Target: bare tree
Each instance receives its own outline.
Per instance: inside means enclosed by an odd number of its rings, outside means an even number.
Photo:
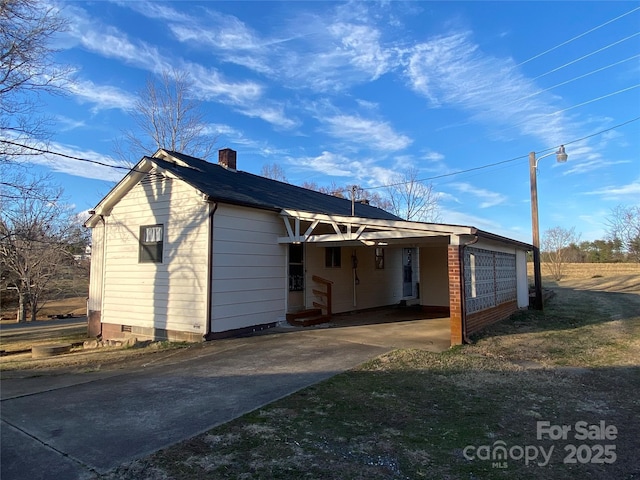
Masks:
[[[286,183],[288,183],[284,170],[280,165],[276,163],[262,165],[261,174],[264,177]]]
[[[36,320],[36,315],[44,300],[43,295],[64,266],[73,263],[73,257],[69,241],[77,242],[79,226],[73,220],[74,216],[69,208],[62,202],[62,191],[50,183],[48,178],[33,178],[29,180],[22,178],[13,180],[12,185],[20,184],[30,191],[37,191],[37,195],[24,196],[5,191],[14,187],[2,186],[3,194],[0,198],[0,266],[9,288],[16,290],[19,298],[18,321],[26,321],[28,309],[32,320]]]
[[[612,209],[610,214],[607,219],[607,232],[611,240],[620,242],[624,251],[626,251],[628,258],[635,262],[640,262],[640,206],[629,206],[619,205]]]
[[[328,186],[320,186],[314,182],[304,182],[301,187],[305,188],[341,198],[346,198],[351,199],[355,192],[355,201],[366,203],[384,210],[390,211],[391,205],[390,201],[376,192],[361,187],[357,185],[351,186],[340,186],[333,182]]]
[[[418,169],[412,168],[403,173],[397,175],[392,178],[391,183],[387,190],[391,207],[390,211],[398,216],[411,221],[437,222],[440,218],[437,193],[434,192],[432,184],[426,185],[417,179],[419,174]]]
[[[47,138],[48,131],[46,119],[38,115],[40,108],[39,93],[62,93],[71,69],[61,66],[53,61],[55,51],[50,44],[53,36],[66,29],[67,23],[59,14],[58,8],[52,4],[38,0],[0,0],[0,163],[5,163],[16,159],[20,156],[33,153],[23,147],[36,140],[42,141]]]
[[[139,95],[131,115],[137,129],[124,131],[124,143],[116,143],[116,153],[125,160],[136,161],[142,155],[152,155],[159,147],[204,159],[208,159],[212,156],[217,138],[209,132],[204,120],[204,112],[200,102],[194,99],[190,77],[186,72],[175,69],[162,73],[158,81],[149,78],[145,88]]]
[[[545,231],[542,240],[542,249],[541,258],[547,269],[548,268],[553,279],[557,281],[561,280],[563,276],[564,266],[568,261],[572,253],[572,246],[578,245],[580,235],[575,234],[575,226],[568,230],[558,226]]]

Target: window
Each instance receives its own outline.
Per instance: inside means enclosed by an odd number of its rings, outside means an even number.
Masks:
[[[325,266],[328,268],[341,268],[341,251],[340,247],[325,247]]]
[[[384,269],[384,248],[377,247],[376,249],[375,247],[375,268],[378,269]]]
[[[304,281],[303,248],[303,244],[289,244],[289,291],[293,292],[296,291],[304,291]]]
[[[149,226],[140,226],[140,240],[139,263],[162,263],[163,251],[163,225],[153,225]]]

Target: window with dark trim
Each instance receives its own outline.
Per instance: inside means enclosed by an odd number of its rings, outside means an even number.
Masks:
[[[341,247],[325,247],[325,267],[330,268],[341,268]]]
[[[289,244],[289,291],[304,291],[304,264],[303,266],[304,253],[302,244]]]
[[[139,263],[162,263],[163,255],[163,243],[164,229],[162,224],[155,224],[157,225],[140,226],[140,236],[139,241],[140,245],[139,256]]]
[[[376,249],[375,247],[375,268],[378,269],[384,269],[384,248],[377,247]]]

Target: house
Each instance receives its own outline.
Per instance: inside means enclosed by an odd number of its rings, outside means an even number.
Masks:
[[[315,307],[325,315],[400,304],[418,305],[450,317],[452,345],[464,343],[466,336],[525,307],[529,301],[525,254],[532,246],[472,227],[405,221],[374,206],[324,194],[237,170],[237,153],[230,149],[220,150],[218,165],[161,148],[151,157],[145,157],[100,201],[85,224],[92,229],[91,279],[88,309],[90,334],[111,338],[134,336],[139,338],[202,341],[271,327],[287,319],[301,318]]]

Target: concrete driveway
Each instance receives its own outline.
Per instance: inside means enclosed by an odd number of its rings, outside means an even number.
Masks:
[[[432,351],[441,351],[449,347],[449,319],[421,319],[400,309],[338,318],[330,328],[303,329],[282,327],[256,336],[215,341],[197,345],[145,363],[136,363],[126,370],[46,377],[3,379],[1,391],[1,431],[0,474],[3,480],[18,479],[90,479],[119,465],[196,435],[308,386],[356,366],[369,359],[396,348],[419,348]],[[367,318],[379,323],[363,325]]]

